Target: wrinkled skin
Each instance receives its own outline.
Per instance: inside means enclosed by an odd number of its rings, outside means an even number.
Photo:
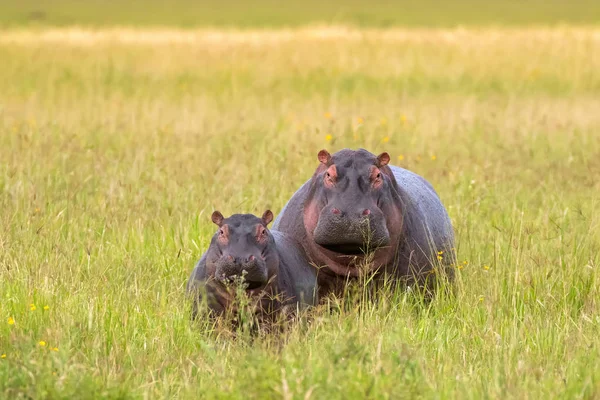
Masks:
[[[318,269],[318,280],[322,295],[335,290],[349,278],[356,278],[367,272],[372,272],[381,277],[385,276],[411,285],[415,283],[431,288],[436,272],[444,271],[451,280],[454,273],[447,266],[454,258],[454,235],[449,217],[433,187],[421,177],[402,168],[388,165],[389,156],[386,152],[377,156],[363,149],[356,151],[345,149],[331,155],[323,149],[318,156],[320,163],[312,178],[295,193],[275,221],[274,228],[291,236],[302,245],[309,259]]]
[[[271,231],[266,227],[274,217],[268,209],[261,218],[248,214],[236,214],[226,219],[217,211],[213,212],[212,220],[219,228],[213,237],[207,251],[202,257],[193,271],[188,282],[187,290],[194,298],[194,317],[202,296],[206,296],[209,308],[217,314],[222,314],[232,306],[235,298],[235,286],[241,284],[249,297],[255,299],[258,305],[256,311],[261,314],[268,315],[274,314],[285,306],[292,309],[316,304],[316,274],[305,257],[299,244],[279,232]]]

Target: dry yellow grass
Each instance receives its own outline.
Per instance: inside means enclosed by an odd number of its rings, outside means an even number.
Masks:
[[[470,28],[406,29],[398,28],[386,29],[366,28],[360,29],[343,26],[316,26],[292,29],[194,29],[185,30],[164,28],[147,29],[141,28],[111,28],[97,29],[72,27],[68,28],[46,28],[35,31],[24,29],[13,29],[0,32],[0,41],[8,43],[30,44],[41,43],[52,43],[80,45],[94,45],[111,43],[142,45],[191,44],[236,44],[271,45],[279,43],[317,41],[351,42],[369,40],[380,42],[405,43],[438,43],[444,45],[455,43],[467,46],[474,44],[487,45],[503,42],[513,43],[517,40],[532,43],[548,43],[555,40],[571,42],[592,41],[597,43],[600,39],[600,29],[596,27],[568,26],[557,28]]]

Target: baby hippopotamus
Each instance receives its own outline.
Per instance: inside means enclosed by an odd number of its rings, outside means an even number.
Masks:
[[[219,228],[213,237],[209,247],[194,269],[188,282],[187,291],[194,296],[193,316],[196,316],[202,295],[206,295],[209,309],[217,314],[222,314],[235,304],[236,297],[235,293],[240,284],[254,304],[254,311],[261,318],[273,319],[284,307],[288,310],[317,304],[316,271],[309,263],[298,243],[281,232],[270,231],[267,227],[273,218],[272,211],[266,210],[261,218],[251,214],[235,214],[226,219],[218,210],[212,214],[212,220]]]

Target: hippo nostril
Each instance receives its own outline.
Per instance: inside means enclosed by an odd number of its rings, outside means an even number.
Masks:
[[[336,208],[332,208],[332,213],[337,215],[341,214],[341,211],[340,210]]]
[[[372,212],[368,209],[364,209],[366,210],[363,210],[362,215],[366,216],[370,214]]]
[[[255,260],[255,257],[252,255],[251,254],[248,258],[248,262],[251,262]]]
[[[227,258],[228,261],[232,262],[234,261],[234,257],[230,255],[228,255]]]

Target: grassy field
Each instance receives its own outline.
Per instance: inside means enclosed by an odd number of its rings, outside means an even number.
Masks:
[[[100,29],[4,30],[0,35],[0,398],[340,398],[600,398],[600,72],[600,29],[589,28],[354,29],[329,27],[257,31]],[[316,154],[322,147],[333,151],[346,147],[390,152],[395,163],[423,175],[436,187],[452,218],[458,239],[457,295],[452,298],[440,296],[428,307],[415,305],[411,295],[400,293],[381,297],[376,304],[353,302],[336,314],[318,310],[314,318],[294,326],[283,335],[233,339],[205,324],[191,325],[184,290],[187,277],[213,234],[210,212],[277,212],[317,165]]]

